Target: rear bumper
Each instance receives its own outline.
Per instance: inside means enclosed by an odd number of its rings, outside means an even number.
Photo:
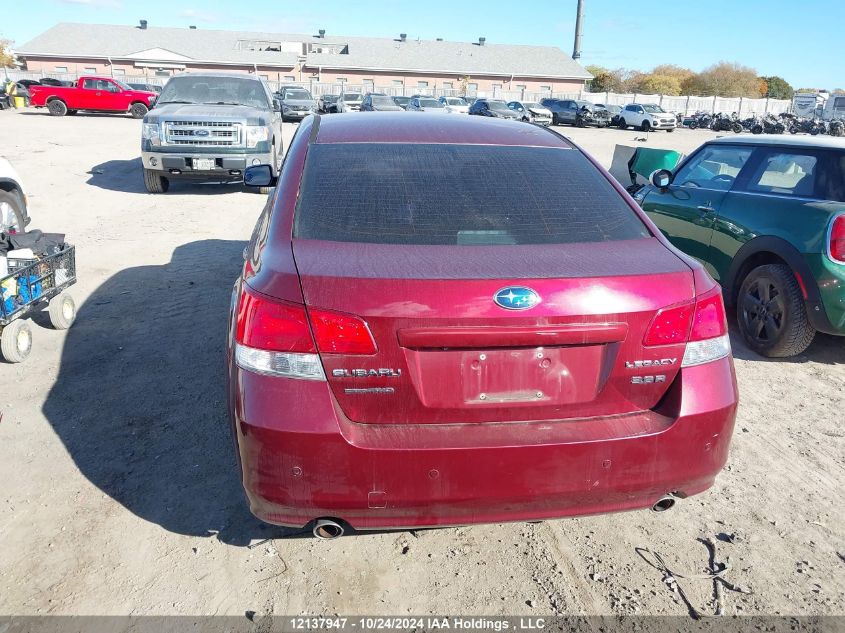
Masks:
[[[682,370],[658,410],[602,419],[533,423],[429,425],[367,425],[351,423],[338,411],[327,383],[266,377],[230,366],[230,409],[244,487],[253,513],[265,522],[300,527],[318,517],[340,518],[358,529],[435,526],[530,520],[605,513],[651,507],[666,492],[685,497],[708,489],[726,461],[737,407],[737,394],[732,358]]]

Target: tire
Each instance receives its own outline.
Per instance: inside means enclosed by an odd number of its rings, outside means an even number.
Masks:
[[[169,188],[169,179],[159,174],[159,171],[143,168],[144,185],[149,193],[165,193]]]
[[[737,134],[738,134],[742,133],[743,129],[742,125],[739,123],[734,123],[732,127],[733,132]]]
[[[763,127],[760,125],[756,125],[751,128],[752,135],[753,134],[758,135],[763,133]]]
[[[0,189],[0,231],[7,232],[9,228],[13,228],[20,233],[25,231],[25,222],[26,216],[24,204],[20,195],[16,192],[8,192]]]
[[[22,319],[17,319],[4,328],[0,337],[0,350],[4,359],[10,363],[17,363],[21,362],[27,358],[31,350],[32,344],[32,332],[27,322]]]
[[[575,123],[575,127],[583,128],[585,125],[584,119],[581,117],[576,117]]]
[[[59,99],[54,99],[47,104],[47,108],[51,116],[56,116],[60,117],[67,115],[68,109],[65,103]]]
[[[810,324],[800,287],[791,269],[786,264],[767,264],[753,269],[744,279],[737,300],[737,318],[741,334],[749,348],[761,355],[772,358],[790,357],[802,353],[813,341],[815,330]]]
[[[818,127],[813,127],[810,131],[810,135],[815,136],[819,135],[820,133],[820,131]]]
[[[135,103],[130,106],[129,111],[130,115],[135,119],[141,119],[147,114],[149,110],[147,106],[142,103]]]
[[[620,118],[618,125],[619,129],[623,130],[627,130],[628,126],[624,118]]]
[[[675,128],[670,128],[666,130],[668,134],[669,133],[673,133],[675,130]]]
[[[697,129],[699,125],[697,121],[693,120],[688,124],[689,129],[693,130]]]
[[[640,127],[641,131],[646,132],[650,132],[651,130],[651,126],[650,122],[646,120],[647,121],[643,121]]]
[[[70,294],[63,292],[50,300],[48,310],[50,321],[54,329],[60,330],[64,330],[69,328],[75,319],[76,313],[76,307],[75,302]]]

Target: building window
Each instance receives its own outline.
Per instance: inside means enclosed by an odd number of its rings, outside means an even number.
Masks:
[[[541,85],[539,88],[540,91],[545,92],[551,92],[551,86],[547,85]]]
[[[295,80],[295,76],[285,76],[284,79],[284,81],[289,82],[294,82]]]
[[[445,89],[452,89],[453,87],[453,82],[449,81],[446,81],[442,82],[442,88]]]
[[[373,92],[374,90],[374,80],[372,79],[364,79],[363,82],[364,92]]]
[[[125,70],[123,69],[117,69],[113,68],[112,71],[113,76],[124,76],[125,74]]]
[[[164,70],[160,69],[155,71],[155,76],[158,77],[170,77],[172,73],[168,70]]]
[[[478,84],[476,83],[468,83],[467,86],[467,92],[472,93],[476,93],[478,89]]]
[[[514,87],[518,90],[524,90],[528,87],[526,85],[518,84]]]
[[[420,90],[427,90],[429,86],[429,82],[421,80],[417,82],[417,88]]]
[[[68,67],[66,66],[56,66],[54,70],[55,72],[60,73],[68,73]]]
[[[395,87],[400,87],[404,86],[404,82],[401,80],[392,80],[392,85]]]
[[[87,74],[96,74],[98,70],[94,67],[87,67],[82,71]]]
[[[344,84],[348,81],[347,78],[343,77],[339,77],[336,79],[336,83]]]

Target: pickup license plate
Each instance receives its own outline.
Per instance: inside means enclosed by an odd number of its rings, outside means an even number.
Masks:
[[[203,171],[210,171],[215,169],[215,159],[197,158],[193,158],[193,169]]]

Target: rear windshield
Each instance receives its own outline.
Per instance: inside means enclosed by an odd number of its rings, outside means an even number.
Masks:
[[[605,177],[576,150],[555,148],[434,144],[347,144],[313,144],[309,149],[295,218],[294,237],[319,240],[389,244],[444,245],[552,244],[634,239],[650,235],[646,228]]]

